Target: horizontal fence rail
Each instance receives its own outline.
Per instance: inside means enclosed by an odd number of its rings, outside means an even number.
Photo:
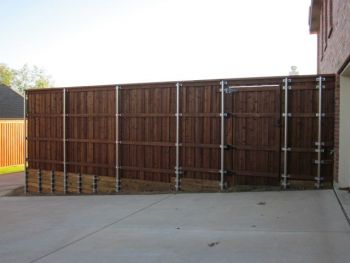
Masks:
[[[331,182],[333,165],[332,157],[334,125],[334,76],[328,75],[322,77],[322,97],[318,94],[319,76],[289,76],[287,90],[285,77],[174,82],[45,89],[27,91],[28,191],[48,193],[109,193],[135,191],[219,191],[239,185],[281,185],[285,188],[292,182],[306,181],[317,182],[317,188],[324,182]]]

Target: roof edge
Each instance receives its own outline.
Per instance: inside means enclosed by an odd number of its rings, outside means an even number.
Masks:
[[[321,8],[323,0],[311,0],[311,4],[309,10],[309,30],[311,34],[318,33],[320,26],[320,18]]]

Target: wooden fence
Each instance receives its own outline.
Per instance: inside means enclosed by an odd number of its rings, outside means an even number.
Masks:
[[[194,191],[209,190],[222,190],[237,185],[281,185],[286,188],[289,183],[296,181],[314,181],[317,188],[324,182],[332,182],[333,171],[334,93],[335,77],[329,75],[321,77],[308,76],[215,80],[136,84],[30,90],[26,96],[27,103],[28,135],[27,192],[86,193],[109,193],[121,191],[174,190]]]
[[[16,165],[23,164],[24,162],[24,120],[0,120],[0,167]]]

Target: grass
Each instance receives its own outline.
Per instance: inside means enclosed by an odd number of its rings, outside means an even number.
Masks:
[[[20,172],[24,171],[24,165],[14,165],[16,166],[12,166],[0,167],[0,175],[2,174],[6,174]]]

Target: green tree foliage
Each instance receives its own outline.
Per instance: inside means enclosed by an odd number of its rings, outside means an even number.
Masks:
[[[13,80],[14,74],[13,70],[9,68],[6,64],[2,64],[1,62],[0,67],[0,84],[3,84],[7,86],[11,86]]]
[[[11,69],[4,64],[1,64],[0,69],[0,83],[4,84],[12,88],[22,94],[24,93],[24,90],[32,88],[47,88],[52,86],[53,84],[51,77],[46,74],[44,70],[39,68],[36,66],[30,67],[27,63],[21,68],[17,70]],[[1,66],[3,66],[3,71]]]

